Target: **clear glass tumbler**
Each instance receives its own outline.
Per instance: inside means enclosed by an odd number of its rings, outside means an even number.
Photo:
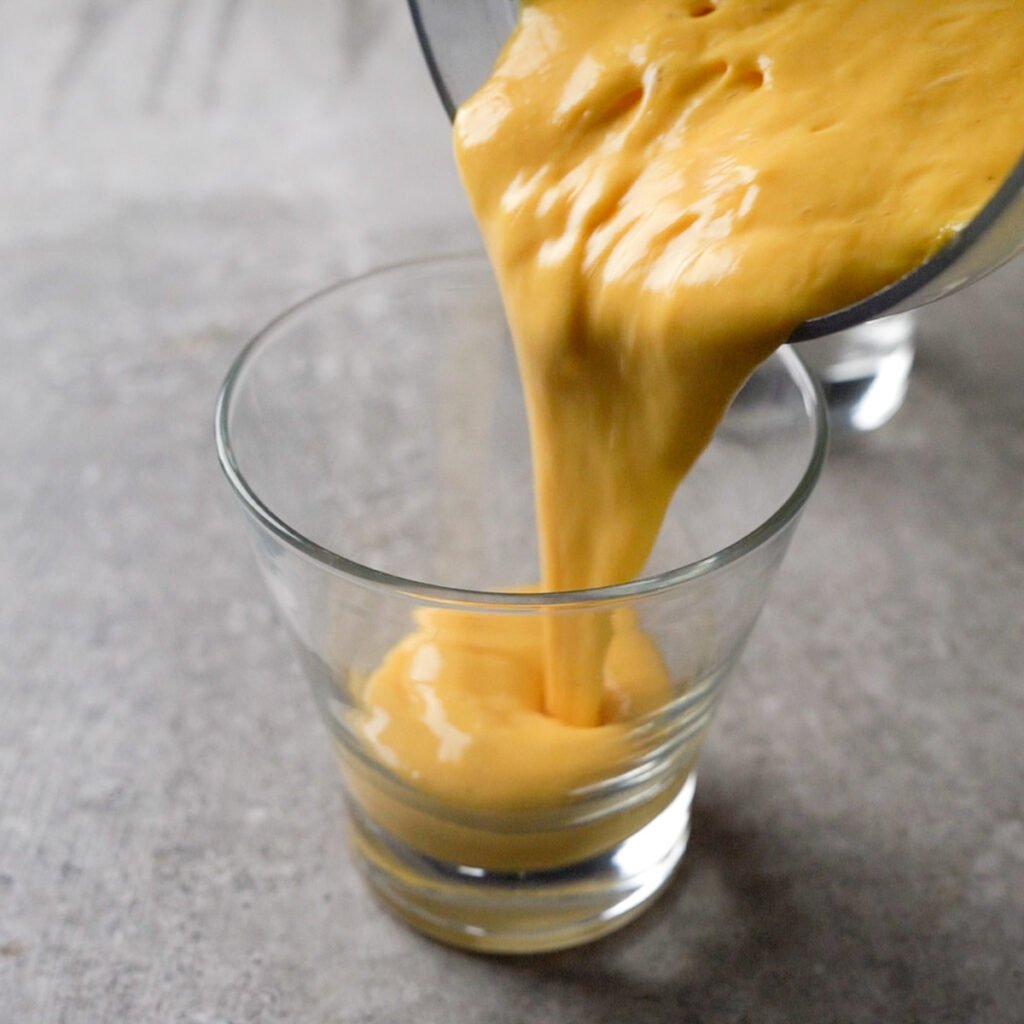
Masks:
[[[536,593],[537,563],[528,438],[513,351],[488,265],[476,255],[435,259],[387,268],[325,290],[277,319],[245,348],[227,376],[216,413],[217,441],[222,467],[242,504],[260,568],[295,645],[332,738],[346,786],[355,858],[382,900],[414,927],[452,944],[496,952],[530,952],[571,946],[611,931],[639,913],[663,887],[686,848],[698,753],[728,672],[738,657],[825,459],[827,423],[820,391],[794,351],[782,349],[758,370],[738,397],[707,452],[679,489],[644,579],[585,592]],[[555,740],[536,744],[512,734],[465,734],[432,712],[428,677],[417,698],[439,766],[473,748],[483,771],[471,796],[420,780],[397,766],[379,735],[388,713],[367,706],[368,681],[406,636],[473,628],[477,688],[484,696],[509,657],[502,636],[540,636],[550,622],[559,630],[604,623],[612,632],[603,673],[618,642],[641,643],[668,682],[656,705],[590,729],[536,720]],[[499,752],[487,743],[502,743],[502,778],[490,779]]]
[[[821,383],[826,400],[833,435],[872,431],[886,424],[902,405],[907,392],[916,349],[915,338],[916,312],[909,311],[866,322],[839,332],[821,337],[801,348],[805,362]]]

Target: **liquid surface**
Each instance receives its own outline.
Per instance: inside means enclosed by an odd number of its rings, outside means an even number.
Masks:
[[[487,85],[458,112],[454,131],[458,163],[497,274],[516,343],[531,430],[543,590],[579,589],[625,581],[641,573],[674,489],[706,445],[740,385],[800,322],[864,298],[924,262],[966,224],[1012,169],[1024,139],[1024,3],[974,0],[704,0],[536,0],[523,4],[521,21]],[[526,807],[554,803],[585,782],[614,774],[628,756],[630,721],[674,692],[652,644],[635,625],[602,618],[514,624],[450,613],[423,613],[417,631],[392,652],[366,686],[364,735],[400,777],[458,807]]]

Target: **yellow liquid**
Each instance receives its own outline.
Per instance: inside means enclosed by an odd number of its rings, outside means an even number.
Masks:
[[[531,429],[543,590],[578,589],[626,581],[642,572],[672,493],[703,450],[744,379],[803,321],[864,298],[927,260],[967,223],[1009,173],[1024,142],[1024,3],[974,0],[719,0],[536,0],[523,3],[520,23],[487,84],[457,114],[454,143],[460,170],[497,274],[514,336]],[[416,630],[390,654],[364,688],[362,734],[396,775],[454,811],[520,811],[557,806],[580,787],[613,776],[628,759],[630,723],[674,692],[654,645],[630,619],[535,623],[424,611]],[[411,815],[365,780],[355,780],[356,797],[388,828],[433,856],[503,868],[561,863],[615,841],[622,831],[614,819],[555,846],[498,832],[474,842],[471,832]]]

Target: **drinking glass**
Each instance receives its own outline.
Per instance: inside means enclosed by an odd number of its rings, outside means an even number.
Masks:
[[[736,663],[823,464],[828,426],[819,389],[793,349],[782,349],[760,368],[738,396],[709,448],[678,491],[643,579],[580,592],[539,593],[528,435],[515,361],[496,287],[483,256],[467,255],[396,265],[329,288],[282,315],[247,345],[228,373],[218,404],[216,430],[220,462],[241,505],[259,567],[297,651],[345,780],[354,858],[383,902],[418,929],[449,943],[494,952],[532,952],[576,945],[619,927],[647,906],[665,885],[687,844],[698,754],[730,668]],[[374,739],[366,681],[413,629],[471,622],[486,649],[475,685],[485,692],[501,666],[501,636],[512,630],[570,629],[593,622],[614,622],[656,652],[669,686],[655,707],[619,726],[621,757],[586,765],[586,781],[536,797],[536,783],[561,767],[525,742],[499,801],[447,799],[400,772]],[[585,745],[594,733],[577,727],[571,738]]]

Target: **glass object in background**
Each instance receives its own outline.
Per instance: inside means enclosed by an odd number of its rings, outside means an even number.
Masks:
[[[580,593],[522,593],[537,576],[529,445],[515,360],[496,288],[483,256],[436,259],[387,269],[327,290],[278,319],[246,348],[229,373],[217,411],[217,437],[221,463],[241,503],[262,572],[300,655],[318,707],[331,733],[348,792],[355,858],[382,899],[412,925],[447,942],[483,950],[524,953],[578,944],[617,928],[643,909],[662,889],[686,847],[697,755],[726,678],[750,632],[824,459],[828,428],[818,388],[792,349],[778,352],[752,377],[674,502],[644,580]],[[658,649],[669,688],[654,710],[622,726],[622,758],[600,762],[589,784],[539,799],[482,806],[433,796],[400,774],[372,738],[364,698],[366,681],[418,620],[438,629],[472,620],[485,634],[597,620],[618,623]],[[523,744],[520,771],[542,781],[557,761]],[[478,685],[486,689],[492,677],[482,669]],[[561,727],[584,738],[596,731]]]
[[[948,246],[919,268],[879,292],[847,308],[808,321],[794,332],[792,342],[817,339],[802,352],[824,384],[833,425],[838,432],[867,431],[884,424],[902,404],[913,359],[913,320],[894,317],[951,294],[996,269],[1024,249],[1024,153],[1021,161],[991,200]],[[423,52],[442,102],[449,115],[484,82],[499,51],[517,21],[518,0],[408,0]],[[893,319],[883,324],[872,323],[882,317]]]
[[[882,426],[899,410],[906,394],[915,353],[915,312],[907,312],[871,321],[838,333],[823,337],[801,347],[801,352],[808,366],[817,377],[824,392],[833,433],[841,434],[870,431]]]

